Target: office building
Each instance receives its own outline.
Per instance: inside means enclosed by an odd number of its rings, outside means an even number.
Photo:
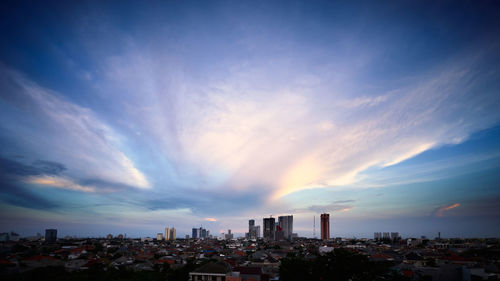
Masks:
[[[165,226],[164,235],[164,239],[166,240],[170,240],[170,228],[166,227]]]
[[[275,240],[275,228],[276,230],[275,223],[275,218],[269,217],[271,218],[264,218],[263,221],[263,231],[264,239],[270,240]]]
[[[326,240],[330,239],[330,218],[329,214],[325,213],[323,214],[321,214],[321,238],[322,240]]]
[[[380,232],[374,232],[374,240],[381,240],[382,238],[382,233]]]
[[[291,240],[292,235],[293,231],[293,216],[291,215],[287,216],[280,216],[278,219],[278,225],[283,233],[283,235],[284,239]]]
[[[231,234],[231,229],[228,229],[228,233],[225,235],[225,239],[228,240],[233,239],[234,237],[232,233]]]
[[[395,241],[396,240],[400,238],[399,236],[399,232],[391,232],[391,239]]]
[[[46,229],[45,234],[45,241],[48,242],[55,242],[57,239],[57,229]]]
[[[284,240],[286,239],[284,233],[283,229],[278,225],[276,226],[275,235],[275,240],[278,241]]]
[[[169,240],[172,240],[170,241],[176,240],[176,230],[174,227],[170,228],[169,237],[168,241]]]
[[[192,231],[192,238],[195,239],[199,238],[198,235],[198,228],[193,228]]]
[[[163,240],[163,234],[161,233],[157,233],[157,235],[156,240],[160,241]]]
[[[246,238],[251,239],[256,239],[260,237],[260,226],[255,226],[255,220],[251,219],[253,220],[249,220],[249,230],[247,234],[246,232]]]

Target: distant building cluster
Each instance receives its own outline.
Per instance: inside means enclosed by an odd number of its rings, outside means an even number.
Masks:
[[[171,241],[176,240],[176,229],[174,227],[168,228],[170,227],[165,227],[164,236],[165,237],[163,237],[165,241]],[[158,237],[161,238],[156,240],[163,240],[162,237]],[[159,234],[161,234],[160,232]]]
[[[210,231],[205,229],[206,228],[200,227],[198,228],[193,228],[192,231],[192,238],[197,239],[205,239],[210,237]]]
[[[275,221],[275,218],[271,217],[263,219],[263,238],[269,241],[273,241],[290,240],[299,235],[293,233],[293,215],[288,215],[286,216],[278,216],[278,222]],[[260,227],[259,230],[260,233]]]
[[[400,238],[399,233],[400,232],[374,232],[374,240],[392,240],[394,241]]]
[[[323,239],[298,237],[293,239],[285,239],[293,228],[292,216],[279,216],[277,221],[272,217],[262,219],[268,227],[265,239],[234,238],[231,230],[227,230],[223,237],[228,239],[205,239],[199,238],[177,239],[172,243],[165,243],[169,239],[173,239],[175,231],[173,227],[167,227],[166,232],[158,233],[156,237],[126,238],[120,234],[115,237],[109,233],[105,238],[71,238],[57,239],[57,229],[47,229],[45,239],[37,233],[38,240],[28,237],[21,238],[14,232],[0,234],[2,251],[0,252],[1,274],[18,274],[19,278],[5,280],[24,280],[21,275],[37,268],[62,267],[70,274],[75,271],[89,271],[97,275],[96,280],[100,280],[98,274],[111,270],[123,270],[129,274],[145,271],[158,276],[183,268],[188,264],[193,267],[189,270],[189,280],[217,280],[236,281],[265,280],[288,280],[280,277],[287,267],[282,270],[283,260],[299,255],[307,256],[308,260],[312,261],[335,257],[336,253],[354,252],[372,265],[391,264],[385,273],[377,269],[380,279],[366,279],[376,280],[500,280],[500,272],[496,266],[491,266],[497,262],[496,254],[500,239],[442,239],[440,233],[433,241],[424,237],[402,239],[397,232],[374,232],[374,239],[336,238],[329,238],[326,230],[328,214],[323,214]],[[293,272],[297,273],[309,268],[302,263],[293,263]],[[249,220],[249,234],[255,226],[255,220]],[[372,267],[362,266],[355,270],[366,270]],[[41,280],[45,280],[44,276],[37,276]],[[340,258],[350,260],[340,254]],[[34,250],[27,253],[26,248]]]
[[[19,241],[20,237],[20,235],[14,232],[3,232],[5,233],[0,233],[0,242],[13,241]]]

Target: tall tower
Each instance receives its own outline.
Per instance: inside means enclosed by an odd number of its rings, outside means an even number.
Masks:
[[[263,237],[268,240],[275,240],[275,228],[276,230],[275,223],[275,218],[269,217],[271,218],[264,218],[263,221],[263,228],[264,226],[263,233]]]
[[[330,239],[330,229],[329,218],[329,214],[323,213],[325,214],[321,214],[321,238],[322,240],[326,240]]]
[[[176,240],[176,230],[173,226],[170,230],[169,236],[169,240]]]
[[[255,220],[251,219],[250,221],[249,219],[249,225],[248,238],[250,239],[254,239],[258,238],[256,231],[258,229],[255,226]]]
[[[284,238],[290,240],[292,236],[293,230],[293,216],[291,215],[287,216],[280,216],[278,219],[278,224],[281,229],[282,229],[284,236]]]
[[[170,240],[170,229],[167,227],[165,227],[164,235],[164,239],[166,240]]]

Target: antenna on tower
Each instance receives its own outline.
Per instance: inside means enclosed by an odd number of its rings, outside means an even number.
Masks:
[[[313,215],[313,238],[316,239],[315,224],[315,215]]]

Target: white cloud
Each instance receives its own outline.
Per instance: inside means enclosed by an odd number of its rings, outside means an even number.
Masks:
[[[2,85],[3,91],[15,91],[7,94],[13,95],[22,100],[22,105],[16,105],[36,127],[24,128],[24,117],[12,121],[20,131],[27,130],[27,134],[22,136],[25,143],[30,146],[25,148],[24,152],[35,151],[36,155],[26,155],[30,157],[37,157],[63,163],[68,167],[67,174],[77,178],[120,184],[141,188],[149,188],[151,185],[143,173],[137,169],[131,159],[126,156],[120,149],[120,141],[121,137],[95,115],[90,109],[79,106],[64,99],[58,93],[42,87],[10,70],[2,69],[1,71],[16,87]],[[76,189],[80,187],[75,184],[68,184]],[[36,140],[27,138],[35,137]]]
[[[170,69],[165,62],[172,58],[157,56],[157,62],[144,58],[144,52],[132,48],[126,55],[106,65],[113,78],[113,82],[104,82],[109,88],[121,93],[115,86],[120,80],[134,102],[133,106],[124,100],[130,119],[160,146],[167,157],[173,161],[185,181],[202,178],[206,189],[230,188],[235,191],[259,188],[277,198],[301,189],[355,184],[361,180],[359,173],[370,167],[385,167],[397,164],[427,150],[446,144],[458,144],[474,132],[493,126],[500,118],[499,114],[491,114],[496,102],[485,92],[476,92],[477,63],[466,59],[442,66],[412,79],[404,87],[394,88],[386,93],[355,94],[347,89],[342,93],[329,83],[329,77],[319,74],[310,79],[311,74],[289,69],[283,70],[271,63],[247,63],[236,67],[226,66],[231,70],[223,75],[216,71],[199,80],[193,79],[178,69]],[[148,79],[134,78],[137,73],[148,73]],[[302,84],[304,74],[311,83]],[[328,73],[342,73],[342,68]],[[146,97],[137,103],[138,97]]]

